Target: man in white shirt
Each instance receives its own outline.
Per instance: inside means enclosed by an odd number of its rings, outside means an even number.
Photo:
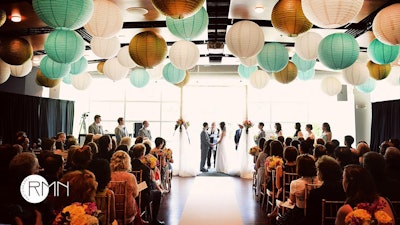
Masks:
[[[124,118],[120,117],[117,121],[118,122],[118,126],[116,127],[114,131],[117,143],[119,145],[122,138],[125,137],[129,136],[129,134],[127,128],[125,126],[125,122]]]

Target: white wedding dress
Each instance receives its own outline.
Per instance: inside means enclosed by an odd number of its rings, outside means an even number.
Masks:
[[[227,138],[226,134],[222,134],[221,136],[223,136],[222,141],[218,145],[216,157],[216,171],[230,175],[238,175],[239,173],[239,166],[240,168],[238,161],[238,151],[235,150],[234,142],[233,141],[229,142],[230,138]]]

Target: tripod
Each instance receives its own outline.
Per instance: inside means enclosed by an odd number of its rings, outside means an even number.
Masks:
[[[80,123],[80,128],[78,134],[79,137],[79,133],[80,135],[83,128],[83,131],[86,135],[87,131],[86,124],[86,119],[88,115],[85,113],[84,113],[81,118]]]

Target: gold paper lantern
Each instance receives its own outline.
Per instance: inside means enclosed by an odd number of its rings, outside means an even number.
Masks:
[[[131,41],[129,45],[129,53],[134,62],[141,66],[145,68],[151,68],[159,64],[163,61],[167,54],[167,45],[164,39],[159,35],[151,31],[144,31],[134,36]]]
[[[206,0],[152,0],[152,3],[155,8],[162,14],[166,16],[168,16],[175,19],[181,19],[187,17],[196,13],[203,5],[205,1]]]
[[[38,69],[36,75],[36,83],[40,86],[49,87],[47,88],[52,88],[56,86],[60,83],[62,79],[50,79],[44,76],[40,69]]]
[[[27,61],[28,60],[30,60],[33,54],[33,49],[30,43],[26,40],[22,38],[11,38],[13,39],[8,39],[4,40],[1,44],[0,53],[0,58],[2,58],[4,62],[5,62],[11,65],[21,65]]]
[[[305,16],[302,9],[301,4],[301,0],[279,0],[272,10],[271,20],[272,24],[276,29],[285,34],[291,37],[295,37],[299,34],[303,33],[311,29],[313,25]]]
[[[371,77],[376,80],[381,80],[385,79],[390,73],[391,71],[391,66],[390,64],[386,64],[380,65],[375,63],[371,61],[370,60],[367,64],[370,76]]]
[[[101,74],[105,73],[104,72],[103,67],[104,67],[104,63],[106,62],[103,61],[101,62],[99,62],[97,66],[97,71]]]
[[[190,76],[188,71],[186,71],[186,74],[184,80],[176,84],[175,85],[182,88],[183,87],[188,84],[190,80]]]
[[[279,82],[285,84],[289,83],[296,79],[298,70],[297,69],[296,65],[294,63],[289,61],[286,67],[282,70],[278,72],[273,73],[274,78]]]

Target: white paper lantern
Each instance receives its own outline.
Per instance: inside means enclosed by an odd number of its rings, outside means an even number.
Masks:
[[[385,8],[378,12],[373,21],[372,28],[374,34],[377,39],[383,43],[390,45],[399,45],[400,43],[400,3],[396,3],[389,6]]]
[[[340,82],[337,78],[331,76],[325,78],[321,81],[321,85],[322,91],[326,94],[330,96],[333,96],[339,94],[342,88],[342,86]]]
[[[249,80],[251,85],[255,88],[260,89],[264,88],[268,83],[270,79],[269,74],[266,72],[262,70],[258,70],[254,72],[253,72],[250,76]]]
[[[9,79],[11,71],[10,69],[10,65],[6,63],[1,59],[0,60],[0,84],[4,83],[5,82]]]
[[[81,74],[80,75],[72,76],[72,79],[71,77],[73,87],[74,87],[79,90],[83,90],[87,89],[90,85],[92,81],[92,76],[87,72]]]
[[[239,58],[239,59],[241,63],[242,64],[249,67],[254,66],[258,65],[257,64],[257,56],[255,56],[257,55],[246,58]]]
[[[311,0],[301,0],[301,3],[304,14],[310,21],[310,22],[319,27],[324,28],[337,28],[342,26],[348,23],[358,14],[362,7],[364,0],[317,0],[319,1]]]
[[[137,66],[137,65],[130,56],[129,51],[129,47],[128,45],[123,47],[119,50],[117,57],[119,63],[123,66],[129,68],[133,68]]]
[[[123,24],[123,17],[121,9],[117,6],[114,2],[106,0],[95,0],[94,3],[94,11],[92,17],[84,27],[88,33],[95,37],[99,37],[108,38],[114,36],[122,30]]]
[[[151,79],[158,80],[162,78],[163,76],[163,69],[165,65],[165,64],[162,63],[156,66],[151,69],[146,69],[149,74]]]
[[[322,36],[314,32],[309,32],[297,37],[295,41],[295,50],[296,52],[302,59],[307,60],[312,60],[317,58],[319,44],[323,38],[322,37]]]
[[[117,58],[113,58],[106,61],[103,68],[104,74],[110,79],[114,81],[117,81],[125,78],[129,72],[129,68],[127,68],[123,66],[118,62]]]
[[[367,80],[369,76],[369,72],[367,67],[366,64],[358,61],[357,60],[354,64],[344,70],[343,73],[344,80],[349,84],[357,86],[363,83]]]
[[[175,42],[171,47],[169,53],[169,57],[172,64],[176,67],[183,70],[187,70],[195,66],[197,63],[200,57],[198,48],[193,42],[184,40],[182,40]]]
[[[14,65],[10,65],[11,73],[12,76],[19,77],[23,77],[29,74],[32,69],[32,67],[33,65],[31,60],[27,60],[26,62],[21,65],[16,66]]]
[[[243,20],[245,21],[240,21],[235,23],[228,31],[226,35],[226,43],[228,48],[232,54],[240,58],[247,58],[255,55],[259,53],[264,45],[264,35],[263,31],[255,22],[249,21]]]
[[[94,54],[101,58],[104,58],[109,59],[117,55],[120,48],[120,42],[118,38],[117,37],[107,38],[101,38],[93,37],[90,44],[92,50]]]

